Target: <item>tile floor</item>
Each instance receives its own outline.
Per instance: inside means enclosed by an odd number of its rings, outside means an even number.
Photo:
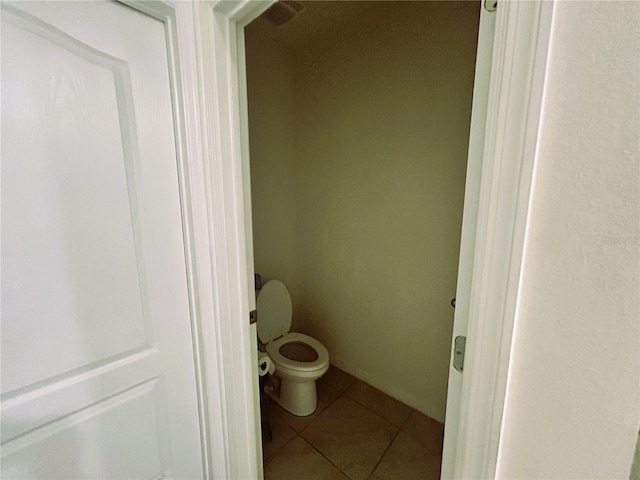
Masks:
[[[263,432],[263,449],[265,480],[366,479],[376,480],[393,479],[439,479],[444,426],[331,365],[328,372],[317,382],[318,396],[318,410],[308,417],[297,417],[287,412],[269,398],[266,403],[267,415],[271,430],[271,439]]]

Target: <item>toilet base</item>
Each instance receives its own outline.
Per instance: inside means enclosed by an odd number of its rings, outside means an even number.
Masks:
[[[316,381],[307,379],[303,381],[297,380],[291,380],[278,377],[276,372],[276,376],[280,383],[279,388],[275,388],[265,389],[266,393],[283,408],[294,415],[303,417],[313,414],[317,408],[317,398]]]

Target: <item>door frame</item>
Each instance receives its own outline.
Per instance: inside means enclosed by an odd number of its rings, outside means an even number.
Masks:
[[[177,42],[181,49],[180,73],[175,79],[182,87],[186,130],[182,146],[190,152],[183,200],[190,224],[185,226],[185,234],[189,243],[188,261],[193,265],[188,278],[193,285],[194,324],[194,342],[197,372],[201,385],[200,399],[203,445],[207,459],[206,478],[242,479],[262,478],[261,431],[258,386],[257,335],[255,324],[250,324],[249,312],[255,308],[250,201],[245,201],[245,191],[249,191],[248,170],[243,169],[243,158],[248,162],[248,128],[246,117],[246,89],[244,85],[244,48],[243,25],[257,17],[270,3],[262,1],[193,0],[188,2],[176,2],[169,5],[175,12]],[[130,3],[142,11],[150,2],[137,0]]]
[[[529,2],[500,1],[496,15],[485,113],[476,118],[476,128],[482,127],[481,141],[471,142],[468,170],[457,298],[456,324],[464,325],[468,340],[464,371],[449,387],[442,478],[495,478],[513,335],[526,236],[546,77],[546,69],[554,6],[554,0]],[[253,276],[246,78],[243,28],[265,10],[274,0],[193,1],[192,10],[196,54],[184,63],[197,112],[195,141],[204,161],[190,172],[206,201],[206,225],[196,226],[201,229],[196,271],[211,293],[204,292],[210,313],[202,322],[202,346],[207,414],[209,419],[214,478],[262,478],[262,467],[255,353],[255,325],[249,325],[248,312],[255,307]]]
[[[262,477],[262,466],[258,386],[256,325],[250,325],[248,312],[255,308],[255,298],[248,293],[253,290],[253,273],[246,271],[252,260],[251,242],[245,242],[251,236],[250,210],[244,212],[244,190],[242,166],[237,164],[245,155],[239,135],[241,122],[238,100],[239,63],[235,60],[238,19],[245,18],[248,23],[266,8],[264,2],[140,0],[117,0],[165,24],[176,142],[176,150],[185,252],[199,416],[204,478],[246,479]]]
[[[530,206],[544,96],[555,0],[530,1],[498,1],[491,51],[488,57],[490,67],[481,97],[486,100],[486,109],[474,96],[460,258],[453,338],[459,335],[467,336],[463,375],[450,366],[442,470],[442,478],[495,478],[499,452],[504,408],[508,389],[509,364],[517,313]],[[482,68],[477,66],[476,75],[482,75]],[[484,33],[481,22],[480,40]],[[483,118],[473,119],[478,112]]]

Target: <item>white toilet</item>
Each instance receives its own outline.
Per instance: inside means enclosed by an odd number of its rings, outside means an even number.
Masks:
[[[297,416],[306,416],[312,414],[317,408],[316,380],[322,376],[329,369],[329,355],[327,350],[320,342],[305,334],[289,332],[292,318],[292,306],[287,287],[280,280],[270,280],[264,284],[257,297],[257,309],[258,315],[257,328],[259,340],[266,345],[266,351],[275,366],[275,375],[280,381],[279,391],[268,392],[273,399],[286,410]]]

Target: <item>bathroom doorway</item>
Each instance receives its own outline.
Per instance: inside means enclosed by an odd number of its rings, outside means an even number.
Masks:
[[[277,277],[288,286],[294,305],[294,329],[318,338],[329,349],[332,365],[436,421],[444,422],[453,318],[451,299],[455,297],[480,2],[291,2],[290,20],[278,25],[265,14],[245,28],[247,71],[255,270],[266,280]]]

